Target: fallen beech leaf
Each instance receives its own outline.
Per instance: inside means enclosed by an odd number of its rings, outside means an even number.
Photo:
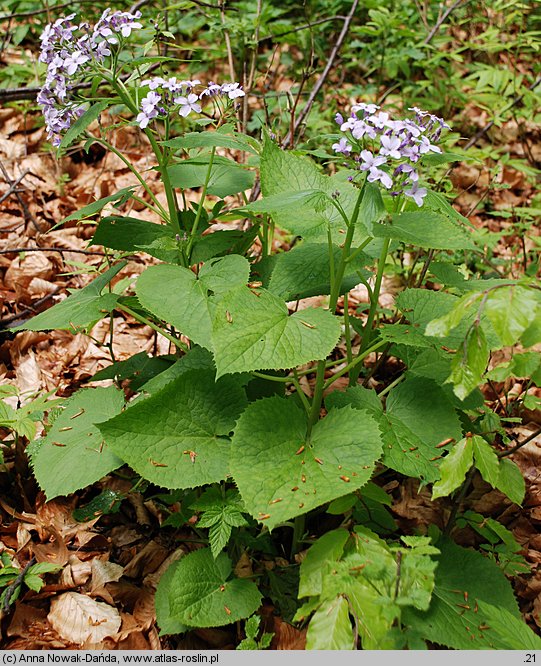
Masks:
[[[278,617],[274,617],[274,636],[271,643],[271,649],[276,650],[304,650],[306,643],[306,634],[307,628],[300,630],[285,622]]]
[[[97,643],[101,641],[106,637],[116,634],[119,630],[121,625],[121,619],[118,611],[105,603],[98,602],[84,595],[73,592],[68,592],[51,601],[51,610],[48,615],[49,622],[61,637],[74,643],[81,644],[86,642]]]
[[[121,565],[95,558],[92,560],[91,569],[92,573],[91,588],[90,593],[94,594],[103,587],[106,583],[113,582],[117,582],[123,574],[124,569]]]

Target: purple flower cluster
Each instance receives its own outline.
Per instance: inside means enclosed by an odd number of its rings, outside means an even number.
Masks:
[[[436,144],[440,139],[442,130],[450,128],[441,118],[414,107],[408,110],[415,112],[415,119],[393,120],[375,104],[361,103],[353,106],[350,116],[346,121],[340,113],[336,114],[335,120],[340,126],[340,130],[348,135],[331,146],[335,151],[349,157],[355,151],[354,160],[361,171],[368,172],[367,178],[368,182],[379,182],[395,196],[402,194],[413,199],[418,206],[422,206],[427,189],[419,186],[419,176],[415,165],[423,155],[430,152],[441,153],[441,149]]]
[[[193,90],[202,83],[198,80],[179,81],[174,77],[167,79],[160,77],[156,77],[141,82],[143,86],[148,86],[149,91],[140,104],[140,112],[135,120],[142,129],[146,128],[151,120],[168,115],[174,110],[178,110],[178,114],[183,117],[187,117],[191,112],[200,113],[202,109],[201,102],[206,97],[223,96],[230,100],[234,100],[245,95],[239,84],[235,82],[219,85],[211,82],[198,95]]]
[[[39,60],[47,65],[46,80],[37,97],[38,104],[42,107],[48,132],[48,136],[56,146],[60,144],[62,132],[66,131],[74,120],[83,113],[83,106],[70,100],[70,93],[75,83],[81,79],[94,63],[100,63],[111,54],[111,46],[119,43],[120,39],[128,37],[133,30],[142,28],[142,24],[138,21],[142,13],[116,12],[106,9],[93,29],[86,23],[76,24],[72,23],[75,14],[59,19],[46,27],[41,36],[41,48]]]

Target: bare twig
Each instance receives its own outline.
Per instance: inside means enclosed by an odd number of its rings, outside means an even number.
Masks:
[[[41,233],[44,231],[30,211],[26,203],[17,189],[14,189],[13,191],[22,209],[25,221],[31,221],[36,230]],[[7,170],[0,159],[0,169],[2,172],[6,181],[11,188],[14,183]]]
[[[53,7],[48,6],[41,9],[15,13],[7,15],[0,15],[0,21],[7,21],[12,19],[16,19],[35,16],[46,13],[54,9],[55,10],[68,7],[72,9],[74,5],[95,4],[94,0],[79,0],[75,2],[71,1],[56,5]]]
[[[314,86],[308,98],[306,105],[304,106],[295,122],[294,132],[297,132],[299,128],[309,113],[312,107],[317,95],[323,86],[339,52],[347,34],[359,3],[359,0],[353,0],[350,12],[344,20],[344,24],[335,45],[332,50],[325,67],[320,77]],[[283,140],[282,145],[284,147],[294,143],[294,134],[290,131]]]
[[[492,120],[475,134],[467,143],[464,147],[464,151],[472,146],[483,136],[491,129],[494,124],[494,120]],[[524,97],[525,93],[515,96],[508,105],[501,110],[500,115],[502,115],[520,103]],[[533,91],[537,86],[541,84],[541,77],[538,77],[527,89],[528,92]]]
[[[103,256],[107,256],[104,252],[85,250],[63,248],[41,247],[33,248],[35,247],[24,247],[22,248],[13,248],[0,250],[0,255],[13,253],[28,252],[57,252],[63,255],[63,253],[77,253],[87,255]]]
[[[232,81],[236,81],[235,67],[234,62],[233,54],[229,32],[225,27],[225,18],[226,0],[222,0],[220,7],[220,13],[221,21],[223,28],[223,33],[227,51],[228,59],[228,63],[230,76]]]
[[[467,4],[471,0],[456,0],[439,18],[425,39],[423,44],[428,44],[437,33],[443,24],[447,19],[452,12],[461,5]]]
[[[11,315],[0,320],[0,329],[4,329],[7,324],[14,322],[22,322],[27,315],[34,315],[39,307],[49,300],[60,291],[60,287],[57,287],[55,290],[39,299],[34,303],[32,307],[28,307],[18,313]]]
[[[16,180],[12,182],[9,188],[0,198],[0,203],[1,203],[12,194],[17,192],[17,187],[24,178],[28,175],[29,171],[25,170]]]
[[[13,581],[9,585],[7,590],[5,593],[4,601],[1,610],[7,613],[9,610],[11,602],[11,599],[20,585],[22,585],[24,578],[28,571],[36,562],[36,558],[34,556],[25,566]]]
[[[347,16],[339,15],[334,15],[334,16],[323,18],[310,23],[305,24],[283,32],[268,35],[259,39],[258,42],[260,44],[267,41],[274,41],[274,40],[288,35],[294,33],[320,25],[324,23],[339,20],[345,21],[347,18]]]
[[[497,453],[498,457],[502,458],[510,455],[517,451],[524,446],[541,434],[541,428],[539,428],[530,435],[527,438],[520,442],[510,449]]]

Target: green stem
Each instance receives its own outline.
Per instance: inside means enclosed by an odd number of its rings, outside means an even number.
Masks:
[[[211,151],[208,167],[197,211],[196,215],[186,249],[186,254],[190,262],[191,260],[191,253],[203,209],[207,191],[208,185],[210,181],[212,170],[216,149],[214,146]]]
[[[346,356],[349,365],[353,361],[350,326],[349,315],[348,293],[344,294],[344,309],[343,313],[344,325],[344,333],[346,345]]]
[[[292,542],[291,549],[291,559],[293,559],[294,555],[298,552],[301,541],[304,534],[305,528],[305,514],[295,517],[294,521]]]
[[[335,313],[348,257],[349,255],[362,200],[364,195],[366,180],[365,180],[359,192],[351,219],[348,224],[348,227],[339,262],[334,271],[334,281],[331,285],[331,292],[329,302],[329,311],[333,314]],[[326,361],[323,360],[318,362],[315,386],[314,391],[307,429],[307,439],[310,437],[313,426],[318,421],[322,403],[325,380]]]
[[[168,158],[160,148],[151,130],[146,129],[145,133],[152,147],[159,165],[160,173],[165,192],[168,205],[171,224],[176,234],[181,235],[181,230],[180,226],[177,202],[174,189],[171,184],[167,167]]]
[[[161,149],[153,133],[150,129],[143,130],[149,141],[158,163],[161,177],[167,200],[169,211],[169,220],[176,234],[181,234],[178,212],[178,208],[174,190],[171,184],[167,169],[168,157]],[[125,85],[121,80],[108,77],[104,75],[104,79],[108,81],[118,94],[122,102],[136,115],[139,109],[132,98],[129,91]],[[153,196],[153,200],[156,204],[157,202]]]
[[[298,374],[294,368],[293,373],[292,382],[295,387],[300,399],[309,415],[311,407],[309,402],[300,384]]]
[[[378,394],[380,398],[384,396],[389,393],[392,389],[400,383],[406,378],[406,374],[402,372],[402,374]]]
[[[373,239],[373,237],[368,236],[363,243],[359,246],[347,257],[346,262],[347,263],[351,262],[353,259],[357,257],[360,253]]]
[[[150,204],[140,197],[132,194],[131,197],[134,201],[136,201],[140,203],[163,219],[168,220],[167,213],[164,209],[160,210],[151,204]]]
[[[361,354],[360,354],[347,365],[336,373],[331,377],[327,381],[323,386],[323,390],[325,390],[340,377],[354,369],[371,353],[375,351],[385,344],[387,344],[386,341],[380,341],[374,345],[366,350]]]
[[[148,326],[171,342],[178,348],[186,352],[190,350],[187,345],[175,337],[159,326],[155,324],[144,316],[139,314],[127,306],[119,303],[117,303],[116,308],[125,312],[141,323]]]
[[[111,144],[109,142],[102,138],[91,136],[93,140],[102,145],[116,155],[127,167],[135,176],[155,205],[159,212],[160,217],[166,221],[169,221],[169,217],[166,211],[157,199],[154,194],[138,171],[133,166],[127,158]],[[147,206],[148,204],[142,200]]]
[[[359,356],[365,352],[371,341],[373,324],[377,310],[385,265],[391,239],[387,237],[383,243],[381,254],[378,263],[378,267],[369,310],[368,318],[363,330],[361,345],[359,351]],[[350,386],[356,385],[360,372],[360,367],[357,367],[350,375]]]

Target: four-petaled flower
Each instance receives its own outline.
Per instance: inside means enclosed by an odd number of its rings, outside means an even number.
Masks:
[[[332,148],[335,152],[344,154],[345,155],[349,155],[352,149],[351,145],[346,138],[342,138],[336,143],[332,144]]]
[[[197,113],[201,113],[201,106],[198,102],[199,98],[196,94],[191,93],[186,96],[179,96],[174,99],[175,102],[180,105],[179,112],[179,116],[185,117],[189,115],[193,111]]]
[[[441,149],[436,145],[440,138],[443,129],[448,128],[447,124],[440,118],[416,107],[409,109],[415,113],[415,119],[391,119],[388,113],[375,104],[359,103],[352,106],[351,115],[345,120],[341,112],[336,113],[335,120],[346,135],[331,146],[334,150],[348,156],[352,155],[357,169],[367,173],[367,180],[372,183],[379,182],[393,197],[403,195],[414,200],[417,205],[421,206],[427,193],[426,188],[419,186],[419,174],[417,168],[422,156],[430,152],[441,153]],[[355,179],[349,176],[350,181]]]
[[[422,207],[424,199],[427,193],[427,188],[419,187],[418,182],[414,182],[411,188],[404,190],[404,195],[413,199],[417,205],[417,206]]]

